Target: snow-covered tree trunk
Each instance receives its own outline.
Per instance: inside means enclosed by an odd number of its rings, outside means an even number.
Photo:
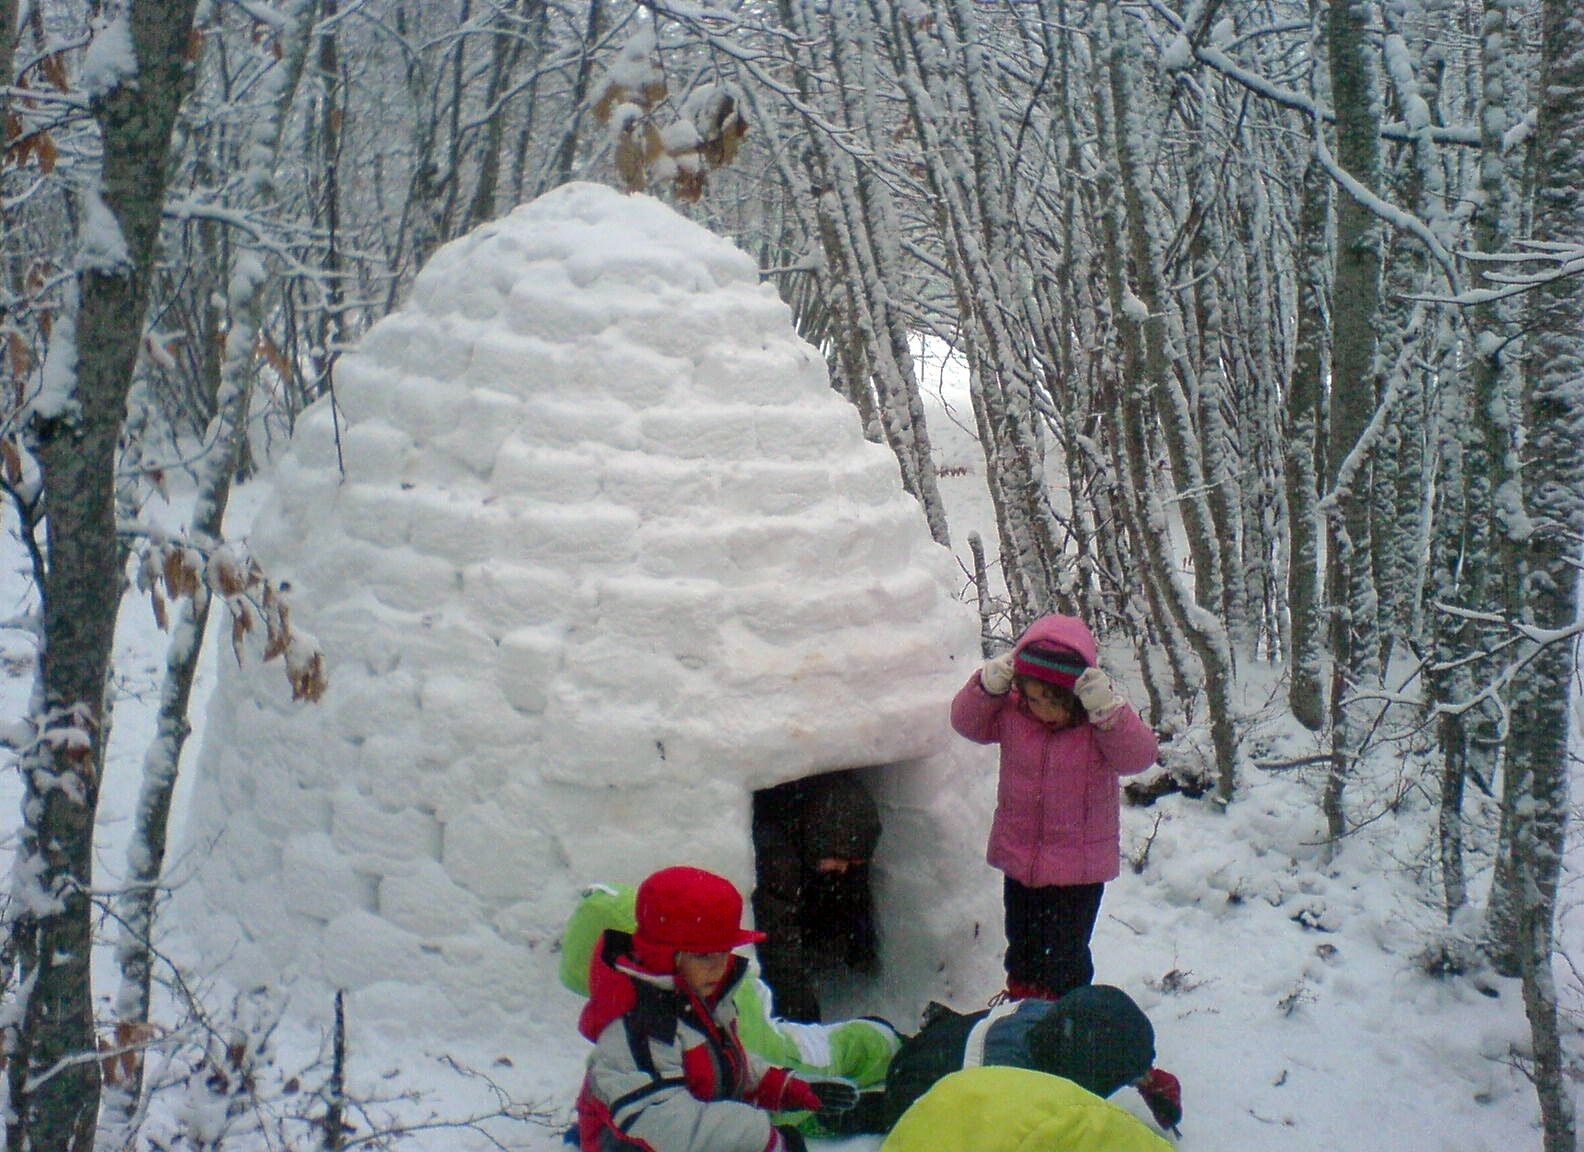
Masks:
[[[102,767],[107,683],[122,575],[117,566],[114,483],[117,443],[141,338],[150,267],[157,242],[173,124],[192,77],[188,49],[196,0],[135,0],[98,34],[124,37],[131,56],[114,55],[125,69],[105,78],[93,106],[103,143],[101,186],[88,191],[76,273],[78,304],[73,322],[58,321],[51,359],[56,359],[59,385],[34,403],[34,434],[48,502],[48,572],[42,593],[44,619],[40,687],[32,719],[36,738],[23,763],[23,821],[15,870],[10,930],[16,941],[20,1002],[8,1033],[9,1152],[43,1149],[86,1152],[93,1148],[100,1092],[90,981],[93,836]]]
[[[116,956],[122,977],[113,1012],[117,1027],[138,1036],[150,1017],[156,913],[166,854],[168,823],[183,748],[191,730],[189,707],[212,601],[210,588],[202,583],[180,605],[167,652],[154,738],[146,751],[127,864],[126,885],[117,902],[118,939]],[[239,237],[209,250],[218,264],[213,277],[225,286],[222,349],[215,413],[197,469],[197,491],[188,531],[192,545],[211,553],[222,543],[225,511],[245,446],[254,387],[256,350],[271,286],[264,257]],[[238,155],[253,166],[242,179],[225,181],[225,197],[236,214],[260,212],[267,217],[277,210],[273,169],[279,159],[284,126],[307,58],[313,0],[287,0],[282,4],[278,62],[241,90],[268,94],[241,123]],[[130,1138],[142,1088],[143,1061],[129,1060],[131,1073],[106,1088],[103,1127],[113,1140]],[[247,51],[233,45],[228,60],[245,61]]]
[[[118,943],[115,951],[122,981],[114,1003],[114,1020],[123,1035],[140,1036],[150,1018],[156,916],[167,849],[169,820],[182,751],[191,730],[189,707],[213,597],[208,588],[202,586],[180,605],[168,648],[153,740],[146,751],[129,847],[125,886],[117,902]],[[200,473],[189,531],[195,545],[215,547],[221,539],[224,517],[246,433],[252,386],[252,355],[258,327],[255,303],[244,297],[235,297],[217,418]],[[106,1088],[104,1126],[113,1139],[130,1137],[143,1083],[143,1061],[139,1058],[124,1062],[132,1071]]]
[[[1149,236],[1155,221],[1149,216],[1140,111],[1135,105],[1136,66],[1128,22],[1120,4],[1107,4],[1107,64],[1116,156],[1117,201],[1110,216],[1113,307],[1119,320],[1127,394],[1120,406],[1136,493],[1147,500],[1144,538],[1170,612],[1192,645],[1202,669],[1214,748],[1218,798],[1224,803],[1232,800],[1236,782],[1236,735],[1231,703],[1232,669],[1230,646],[1222,620],[1194,597],[1175,573],[1166,511],[1149,470],[1148,423],[1153,412],[1162,425],[1176,471],[1187,456],[1186,434],[1189,430],[1167,348],[1166,303],[1160,279],[1158,249]],[[1203,514],[1201,494],[1189,494],[1179,503],[1189,540],[1212,532],[1209,517]]]
[[[1329,545],[1327,591],[1333,621],[1330,631],[1333,665],[1331,695],[1332,761],[1322,802],[1330,836],[1335,840],[1346,832],[1344,793],[1359,747],[1347,701],[1350,687],[1378,675],[1377,600],[1372,571],[1369,494],[1370,457],[1363,439],[1377,405],[1377,331],[1384,238],[1382,225],[1356,196],[1345,191],[1336,197],[1336,230],[1330,354],[1330,394],[1325,509]],[[1377,65],[1369,31],[1371,5],[1359,0],[1332,0],[1325,25],[1333,107],[1336,114],[1336,156],[1341,168],[1370,194],[1378,192],[1380,167],[1380,110]]]
[[[18,0],[0,0],[0,76],[6,80],[5,91],[0,91],[0,123],[4,123],[10,100],[9,90],[14,71],[14,56],[17,40]],[[3,223],[0,223],[0,236],[3,236]]]
[[[1517,463],[1521,442],[1519,360],[1511,346],[1520,332],[1520,318],[1514,301],[1502,299],[1477,303],[1467,311],[1471,350],[1469,366],[1475,424],[1481,435],[1477,458],[1482,492],[1489,504],[1474,511],[1483,521],[1491,562],[1478,578],[1482,605],[1517,616],[1531,592],[1524,587],[1519,559],[1530,525],[1523,519]],[[1517,0],[1487,0],[1482,21],[1480,64],[1483,79],[1477,111],[1480,130],[1479,194],[1472,224],[1474,248],[1486,254],[1507,253],[1518,230],[1518,164],[1509,151],[1507,136],[1518,117],[1512,104],[1525,98],[1514,72],[1523,49]],[[1516,975],[1521,962],[1521,923],[1528,895],[1522,891],[1522,869],[1518,861],[1523,821],[1515,815],[1525,791],[1524,766],[1508,750],[1504,755],[1502,833],[1495,876],[1488,904],[1487,949],[1499,970]],[[1501,639],[1488,628],[1473,630],[1480,648]],[[1514,699],[1506,699],[1507,711],[1516,720]]]
[[[493,218],[498,210],[506,128],[511,118],[507,110],[518,106],[506,91],[530,40],[521,31],[529,5],[528,0],[514,0],[493,8],[486,21],[494,33],[490,48],[491,56],[484,97],[487,114],[482,130],[482,137],[476,149],[478,160],[474,187],[457,227],[459,235]]]
[[[1555,913],[1569,807],[1570,706],[1577,684],[1580,540],[1584,540],[1584,328],[1584,289],[1577,276],[1558,277],[1536,288],[1528,302],[1528,355],[1523,385],[1522,418],[1529,439],[1522,460],[1525,521],[1521,535],[1524,621],[1545,646],[1517,673],[1508,772],[1522,778],[1506,802],[1518,805],[1520,815],[1514,856],[1521,881],[1519,962],[1534,1051],[1533,1076],[1540,1104],[1546,1152],[1576,1152],[1577,1133],[1571,1086],[1566,1071],[1552,967]],[[1538,245],[1578,245],[1584,234],[1584,14],[1572,0],[1544,0],[1542,5],[1541,60],[1535,142],[1534,239]]]
[[[595,47],[599,44],[607,23],[606,0],[588,0],[587,18],[584,25],[583,49],[578,57],[570,94],[570,110],[559,144],[554,151],[552,160],[532,192],[535,197],[571,179],[577,154],[577,146],[593,78]]]
[[[1465,790],[1470,776],[1487,789],[1493,781],[1496,758],[1495,705],[1476,698],[1473,660],[1480,650],[1480,624],[1451,609],[1484,603],[1481,590],[1488,578],[1489,562],[1474,559],[1489,555],[1485,492],[1486,470],[1479,466],[1480,437],[1467,378],[1454,372],[1441,385],[1434,415],[1437,499],[1434,509],[1426,593],[1432,608],[1429,642],[1432,656],[1426,675],[1427,695],[1436,712],[1436,735],[1441,758],[1438,839],[1444,905],[1449,921],[1468,900],[1463,855]]]
[[[1250,605],[1250,618],[1267,660],[1283,660],[1291,647],[1284,572],[1278,558],[1287,553],[1286,504],[1282,480],[1286,448],[1281,439],[1282,385],[1287,372],[1286,334],[1280,318],[1290,314],[1282,303],[1279,267],[1287,248],[1280,235],[1290,213],[1286,197],[1273,194],[1256,175],[1249,174],[1236,182],[1236,198],[1228,207],[1242,222],[1242,228],[1230,227],[1237,278],[1242,287],[1228,290],[1237,335],[1231,353],[1236,409],[1242,415],[1244,453],[1236,476],[1245,534],[1242,562]],[[1278,160],[1269,149],[1256,149],[1271,164]]]
[[[1229,312],[1223,305],[1220,277],[1228,248],[1219,212],[1210,212],[1194,245],[1193,270],[1199,285],[1199,384],[1196,420],[1210,522],[1221,576],[1220,614],[1234,647],[1252,655],[1257,631],[1251,616],[1243,550],[1245,536],[1238,474],[1249,465],[1232,419],[1234,403],[1226,367],[1232,353],[1229,347]],[[1209,188],[1202,188],[1201,195],[1213,200]]]
[[[1126,542],[1116,476],[1108,452],[1094,438],[1101,425],[1099,396],[1115,346],[1105,336],[1107,317],[1103,273],[1098,269],[1093,235],[1092,186],[1084,179],[1062,179],[1046,193],[1049,172],[1087,176],[1092,166],[1086,155],[1082,99],[1088,70],[1083,64],[1081,17],[1065,0],[1057,0],[1053,19],[1040,20],[1034,30],[1044,76],[1048,76],[1055,113],[1049,126],[1037,191],[1027,195],[1030,213],[1050,211],[1055,217],[1046,228],[1019,228],[1027,264],[1038,271],[1026,298],[1033,334],[1045,365],[1043,385],[1055,417],[1066,467],[1074,549],[1078,559],[1074,597],[1089,620],[1100,621],[1109,608],[1128,621],[1136,651],[1144,652],[1146,643],[1145,610],[1134,582],[1124,578]],[[1156,719],[1162,715],[1160,694],[1147,662],[1140,660]],[[1054,210],[1045,201],[1056,198]]]
[[[313,391],[317,394],[333,391],[333,371],[345,325],[341,222],[341,171],[344,118],[346,109],[344,87],[341,81],[337,43],[339,0],[321,0],[320,21],[315,35],[313,72],[318,103],[311,152],[316,161],[318,185],[314,192],[314,223],[320,232],[319,265],[324,287],[323,307],[314,315],[315,328],[312,354],[314,373]]]

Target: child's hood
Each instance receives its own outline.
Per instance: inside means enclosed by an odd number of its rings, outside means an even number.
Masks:
[[[636,981],[641,980],[668,988],[674,988],[673,976],[650,973],[636,967],[630,956],[631,934],[608,929],[601,936],[594,951],[589,970],[589,997],[579,1016],[578,1029],[587,1040],[596,1041],[606,1027],[632,1009],[637,1001]]]
[[[606,1027],[634,1009],[638,1002],[640,982],[664,993],[676,994],[678,987],[675,975],[658,973],[644,969],[632,958],[632,934],[615,930],[606,930],[600,937],[591,961],[589,976],[589,997],[579,1016],[578,1027],[580,1034],[595,1043]],[[748,973],[748,961],[734,955],[720,986],[709,1003],[714,1005],[733,996]]]
[[[1032,644],[1063,647],[1075,652],[1090,666],[1097,662],[1097,642],[1087,625],[1079,617],[1056,614],[1052,614],[1040,618],[1030,625],[1018,640],[1014,650],[1019,651]]]

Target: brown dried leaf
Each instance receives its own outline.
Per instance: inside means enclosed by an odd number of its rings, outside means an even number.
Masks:
[[[221,549],[209,560],[208,575],[210,586],[224,598],[230,600],[243,594],[247,587],[247,577],[240,567],[234,554],[227,549]]]
[[[646,110],[655,108],[665,97],[668,91],[668,87],[662,75],[644,81],[639,94],[639,102]]]
[[[0,471],[8,483],[14,486],[20,485],[23,480],[23,463],[21,454],[14,440],[8,437],[0,441]]]
[[[630,131],[622,133],[617,142],[615,158],[616,166],[625,191],[630,192],[639,192],[645,188],[647,181],[643,151],[643,147],[635,133]]]
[[[98,1042],[101,1059],[101,1066],[106,1084],[120,1084],[130,1082],[137,1076],[143,1062],[143,1049],[159,1036],[161,1029],[156,1025],[148,1021],[118,1022],[114,1025],[114,1043],[101,1036]]]
[[[322,653],[315,649],[307,660],[287,660],[287,674],[292,687],[292,699],[317,703],[321,700],[328,686]]]
[[[250,632],[252,627],[248,612],[245,608],[240,611],[233,609],[232,622],[232,634],[231,638],[233,653],[239,666],[243,664],[243,647],[246,635]]]
[[[720,158],[712,163],[717,167],[725,166],[733,162],[740,150],[742,142],[749,130],[748,122],[739,114],[730,119],[723,127],[718,142]]]
[[[208,561],[202,552],[192,547],[184,547],[182,553],[184,580],[182,594],[191,597],[197,596],[203,587],[203,576]]]
[[[69,92],[71,88],[68,77],[64,54],[60,52],[55,52],[44,57],[39,61],[38,66],[40,72],[59,92]]]
[[[162,576],[168,593],[173,597],[178,598],[185,595],[186,580],[183,551],[178,548],[171,548],[164,552],[162,563]]]
[[[165,600],[158,587],[150,587],[148,591],[150,596],[153,614],[158,628],[163,632],[170,630]]]
[[[31,147],[29,140],[23,138],[24,127],[19,117],[14,113],[7,113],[4,122],[4,139],[3,160],[19,168],[25,164]]]
[[[598,122],[603,125],[608,124],[617,105],[626,101],[627,97],[627,90],[618,83],[607,82],[594,105],[593,112]]]
[[[289,621],[289,607],[284,602],[272,598],[267,604],[265,613],[266,631],[266,642],[263,657],[265,663],[287,652],[291,638],[291,631]]]
[[[33,153],[38,159],[41,172],[47,174],[53,172],[58,161],[59,151],[50,134],[46,132],[41,132],[33,138]]]
[[[646,121],[643,126],[644,140],[644,155],[646,165],[651,164],[666,152],[665,145],[659,130],[652,121]]]
[[[6,334],[6,358],[8,367],[14,378],[24,377],[31,369],[33,360],[30,346],[20,332],[12,328]]]
[[[255,354],[267,362],[284,382],[293,379],[292,367],[279,348],[265,332],[260,331],[255,342]]]
[[[693,170],[679,169],[674,179],[675,193],[678,199],[687,202],[696,202],[701,199],[706,187],[707,179],[703,169]]]

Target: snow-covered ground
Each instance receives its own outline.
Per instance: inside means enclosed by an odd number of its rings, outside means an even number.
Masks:
[[[1528,1037],[1516,983],[1483,975],[1429,976],[1417,956],[1440,931],[1441,916],[1432,899],[1433,809],[1416,765],[1383,755],[1360,778],[1349,798],[1356,817],[1374,816],[1331,860],[1322,849],[1318,769],[1260,769],[1256,763],[1297,760],[1319,747],[1284,715],[1274,671],[1246,660],[1241,665],[1247,767],[1236,802],[1224,813],[1207,801],[1170,796],[1147,809],[1124,809],[1124,854],[1137,864],[1109,887],[1094,943],[1099,978],[1130,990],[1155,1020],[1160,1063],[1183,1081],[1185,1113],[1180,1146],[1205,1152],[1292,1150],[1296,1152],[1499,1152],[1538,1147],[1537,1108],[1522,1069]],[[431,1006],[413,1003],[414,1034],[398,1045],[350,1020],[351,1096],[379,1102],[356,1126],[432,1122],[406,1146],[445,1152],[491,1146],[456,1120],[495,1107],[491,1082],[543,1117],[489,1125],[498,1146],[543,1152],[558,1148],[586,1047],[570,1028],[579,1002],[557,984],[510,990],[539,1022],[519,1038],[434,1041],[420,1026]],[[119,701],[102,802],[98,884],[112,889],[118,878],[162,661],[163,643],[145,603],[133,598],[123,610],[119,639]],[[931,405],[931,427],[957,551],[965,559],[968,533],[978,529],[993,549],[994,532],[966,395],[950,373]],[[298,1107],[325,1076],[320,1032],[296,1025],[297,1005],[275,1036],[273,1065],[258,1085],[282,1112]],[[1576,830],[1564,889],[1558,973],[1573,1071],[1579,1072],[1584,993],[1572,964],[1584,956],[1584,912],[1580,908]],[[961,1010],[977,1008],[993,993],[1000,928],[985,922],[962,969],[987,974],[983,987],[936,990]],[[0,710],[16,716],[31,685],[31,655],[15,633],[0,634]],[[167,1130],[198,1122],[194,1093],[179,1084],[156,1097],[150,1122]],[[1493,820],[1487,800],[1471,802],[1471,852],[1477,898],[1483,895]],[[7,537],[0,612],[26,606],[21,550]],[[1192,728],[1168,745],[1166,756],[1190,761],[1203,756],[1204,733]],[[243,529],[265,495],[262,483],[241,494],[233,510],[232,531]],[[983,865],[956,881],[964,890],[993,891],[999,879]],[[982,813],[970,804],[954,834],[982,841]],[[101,1003],[115,987],[107,954],[98,968]],[[184,1049],[154,1075],[176,1077],[192,1058]],[[0,806],[16,812],[16,780],[6,776]],[[1141,1099],[1126,1089],[1116,1102],[1147,1119]],[[824,1146],[869,1152],[879,1140],[856,1139]],[[1131,680],[1125,651],[1116,649],[1113,670]],[[263,1139],[241,1137],[227,1148],[253,1152]],[[203,680],[214,682],[213,648]]]

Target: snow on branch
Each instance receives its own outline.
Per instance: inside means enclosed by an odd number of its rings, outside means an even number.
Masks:
[[[1328,108],[1322,108],[1301,92],[1296,92],[1242,65],[1216,44],[1195,43],[1182,35],[1166,51],[1166,66],[1179,72],[1189,64],[1185,56],[1191,53],[1194,59],[1278,105],[1309,117],[1320,117],[1330,124],[1338,117]],[[1466,147],[1479,147],[1479,128],[1430,125],[1429,137],[1438,144],[1461,144]],[[1380,131],[1383,138],[1412,143],[1416,131],[1404,124],[1383,124]],[[1152,0],[1149,5],[1158,13],[1164,14],[1179,31],[1183,20],[1158,0]],[[1286,30],[1307,29],[1307,24],[1280,25],[1268,32],[1282,32]],[[1268,30],[1240,35],[1237,43],[1250,40]]]
[[[1361,205],[1385,222],[1418,238],[1442,269],[1454,294],[1460,291],[1460,280],[1453,256],[1429,227],[1416,216],[1401,209],[1367,188],[1341,166],[1330,153],[1323,140],[1317,137],[1314,143],[1315,153],[1322,165],[1335,181]]]
[[[1467,621],[1491,625],[1506,631],[1509,636],[1486,649],[1431,667],[1438,672],[1450,671],[1468,663],[1485,660],[1509,652],[1518,645],[1526,645],[1525,650],[1502,666],[1482,689],[1465,700],[1436,703],[1436,712],[1461,716],[1488,700],[1501,706],[1500,693],[1516,679],[1519,673],[1553,645],[1571,642],[1584,633],[1584,619],[1576,619],[1570,624],[1557,628],[1544,628],[1498,613],[1465,608],[1438,601],[1433,604],[1436,610]]]
[[[1452,295],[1424,297],[1432,302],[1462,305],[1479,305],[1508,298],[1579,274],[1584,273],[1584,244],[1518,240],[1518,250],[1495,253],[1460,251],[1457,255],[1470,263],[1487,266],[1480,273],[1482,280],[1500,287],[1486,288],[1471,288]]]

